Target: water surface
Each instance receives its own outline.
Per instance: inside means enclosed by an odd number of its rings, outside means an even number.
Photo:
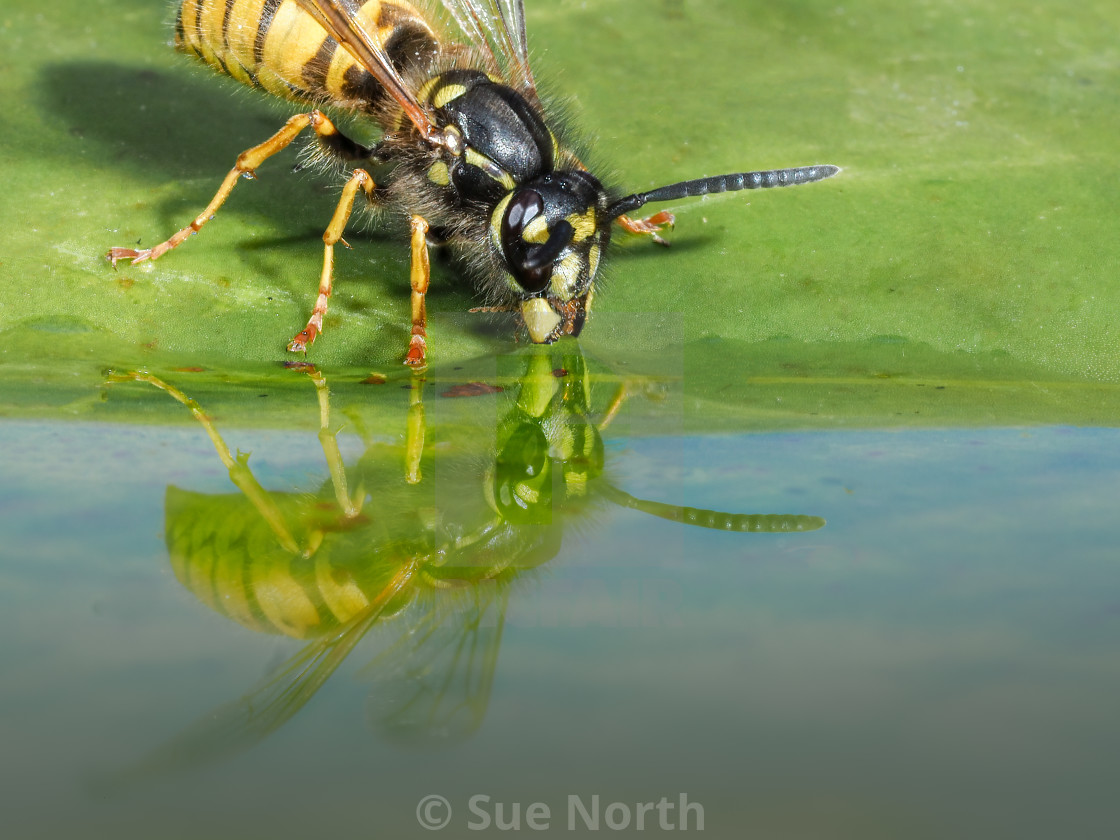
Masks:
[[[473,604],[504,600],[470,631],[492,658],[452,667],[445,652],[426,657],[408,642],[408,610],[375,626],[292,716],[266,734],[224,733],[216,750],[213,721],[264,684],[310,642],[251,630],[203,602],[177,579],[169,560],[167,507],[180,490],[206,498],[242,499],[201,427],[8,421],[3,426],[1,625],[4,679],[0,702],[6,822],[21,836],[299,836],[330,831],[372,836],[425,836],[415,807],[428,794],[444,795],[453,808],[449,837],[469,831],[471,795],[491,796],[484,809],[544,802],[555,833],[568,832],[568,794],[626,805],[635,821],[639,802],[699,802],[709,836],[899,837],[1097,835],[1115,824],[1112,763],[1120,740],[1113,707],[1120,684],[1116,488],[1120,479],[1120,431],[1053,427],[626,437],[603,430],[609,481],[634,497],[721,511],[802,514],[827,521],[819,531],[734,534],[682,525],[601,499],[565,520],[558,549],[506,585],[476,584]],[[273,493],[315,498],[328,476],[315,432],[224,429],[230,448],[251,451],[255,477]],[[464,715],[393,717],[410,680],[444,685]],[[345,429],[338,436],[343,460],[352,467],[369,447]],[[445,608],[448,638],[467,637],[462,605]]]

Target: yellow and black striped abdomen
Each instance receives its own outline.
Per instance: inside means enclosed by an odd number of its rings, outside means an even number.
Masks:
[[[325,549],[310,558],[284,549],[268,523],[245,496],[233,494],[210,495],[168,487],[165,505],[165,534],[171,566],[178,580],[205,605],[255,631],[281,634],[296,638],[311,638],[335,631],[368,607],[397,569],[392,563],[362,569],[365,575],[359,578],[349,566],[332,564]],[[275,494],[273,498],[286,521],[297,523],[306,511],[307,499],[289,494]]]
[[[175,41],[177,47],[241,82],[285,98],[358,109],[377,113],[387,94],[375,78],[349,55],[295,0],[184,0],[177,15]],[[403,0],[368,0],[357,13],[365,29],[378,40],[399,70],[409,63],[430,62],[439,51],[439,42],[430,26],[416,9]]]

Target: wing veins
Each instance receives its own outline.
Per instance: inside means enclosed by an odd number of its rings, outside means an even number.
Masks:
[[[403,109],[405,113],[425,138],[430,140],[438,134],[438,130],[396,69],[379,41],[366,30],[350,0],[297,0],[300,6],[306,11],[367,71],[377,80]]]
[[[536,97],[536,86],[528,60],[523,0],[441,0],[445,9],[473,43],[486,49],[495,69],[516,76],[513,80],[525,91]]]

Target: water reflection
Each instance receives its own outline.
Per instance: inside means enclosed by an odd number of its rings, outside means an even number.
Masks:
[[[112,382],[140,382],[160,389],[184,404],[207,431],[237,491],[217,494],[168,487],[165,505],[165,539],[175,577],[199,600],[218,613],[253,630],[309,640],[303,648],[248,694],[214,711],[127,773],[131,776],[207,761],[255,744],[294,717],[366,636],[375,637],[377,652],[360,672],[371,683],[369,724],[386,737],[411,743],[444,742],[465,738],[478,728],[486,714],[512,584],[558,555],[565,536],[594,519],[594,511],[614,505],[691,526],[744,533],[805,532],[823,527],[824,519],[807,515],[727,513],[638,498],[611,484],[605,473],[604,435],[639,381],[616,382],[602,409],[592,411],[592,378],[577,344],[512,356],[521,371],[506,387],[477,381],[438,392],[442,398],[482,397],[499,403],[488,428],[475,429],[475,440],[492,440],[490,447],[442,450],[428,441],[424,399],[431,388],[422,375],[412,375],[403,438],[389,443],[369,437],[359,458],[346,464],[332,420],[332,398],[325,375],[312,367],[305,368],[319,401],[321,443],[328,475],[317,494],[266,490],[253,474],[246,455],[232,453],[205,409],[168,381],[141,372],[113,375]]]

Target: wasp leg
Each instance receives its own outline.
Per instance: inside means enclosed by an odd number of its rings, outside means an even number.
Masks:
[[[408,484],[419,484],[422,478],[421,463],[426,434],[425,413],[423,400],[424,378],[419,372],[413,372],[410,384],[410,403],[407,416],[405,479]]]
[[[334,246],[339,242],[349,247],[342,237],[343,232],[352,212],[354,201],[358,190],[362,189],[369,198],[373,198],[376,186],[366,170],[356,169],[343,188],[342,194],[331,221],[323,236],[324,243],[324,255],[318,295],[313,311],[305,328],[291,340],[287,348],[290,352],[306,352],[307,348],[322,331],[324,318],[328,308],[329,299],[332,293],[333,277]]]
[[[364,485],[360,481],[352,496],[349,492],[345,466],[337,438],[337,432],[331,430],[330,402],[330,392],[325,377],[317,370],[312,369],[308,374],[316,389],[320,412],[320,427],[318,435],[330,475],[336,501],[343,513],[346,520],[352,520],[359,516],[365,496]]]
[[[268,492],[257,480],[248,466],[248,455],[232,453],[210,418],[196,401],[174,386],[151,374],[139,371],[132,371],[122,374],[112,374],[108,382],[134,381],[149,384],[163,391],[188,408],[203,427],[228,471],[231,482],[244,494],[273,532],[283,549],[294,554],[310,555],[310,550],[302,550],[287,525],[283,515],[275,501]]]
[[[626,215],[619,216],[616,221],[626,230],[631,233],[643,235],[649,235],[656,244],[667,246],[671,244],[658,234],[662,227],[674,228],[675,222],[675,215],[666,211],[662,211],[643,219],[634,219]]]
[[[634,219],[624,214],[618,217],[615,221],[630,233],[642,235],[649,235],[655,243],[667,247],[670,243],[658,235],[661,228],[666,226],[672,229],[675,223],[675,216],[667,211],[662,211],[651,216],[641,219]],[[578,165],[583,166],[582,161]]]
[[[619,386],[601,421],[596,427],[598,431],[603,432],[617,416],[623,404],[628,396],[629,390],[628,383],[624,380]]]
[[[404,363],[417,368],[426,366],[426,302],[425,298],[430,279],[430,265],[427,240],[429,225],[425,218],[414,214],[411,218],[411,269],[410,273],[411,293],[411,310],[412,324],[409,348]]]
[[[198,232],[217,212],[231,193],[239,178],[253,178],[256,170],[263,162],[286,147],[305,129],[310,127],[322,138],[328,139],[340,133],[327,117],[316,109],[309,112],[291,117],[282,128],[266,141],[241,153],[238,157],[234,167],[226,176],[214,197],[203,211],[186,227],[177,232],[167,240],[149,249],[112,248],[106,256],[115,268],[118,260],[129,259],[133,264],[156,259],[181,244],[191,235]]]

